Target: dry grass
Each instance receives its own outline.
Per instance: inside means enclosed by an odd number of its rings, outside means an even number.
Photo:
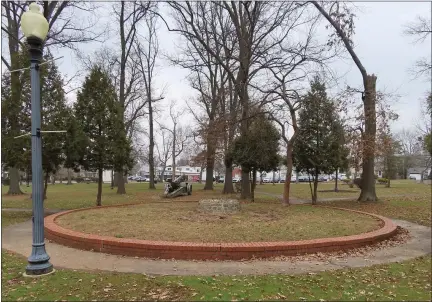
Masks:
[[[230,216],[223,216],[203,214],[198,211],[196,203],[151,203],[143,205],[73,213],[60,217],[58,222],[61,226],[83,232],[125,238],[134,238],[150,240],[186,241],[197,242],[237,242],[298,240],[351,235],[370,231],[379,228],[380,221],[372,217],[338,210],[307,206],[300,206],[282,207],[278,204],[266,203],[243,204],[241,213]]]

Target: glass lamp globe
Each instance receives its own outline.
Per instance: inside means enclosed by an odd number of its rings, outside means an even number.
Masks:
[[[42,41],[46,39],[49,29],[49,25],[47,21],[41,12],[39,6],[34,2],[29,5],[29,10],[25,12],[22,16],[21,21],[21,28],[26,38],[36,38]]]

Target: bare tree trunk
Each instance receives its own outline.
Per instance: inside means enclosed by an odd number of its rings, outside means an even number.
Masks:
[[[335,185],[334,190],[336,192],[338,192],[338,170],[337,168],[336,173]]]
[[[101,206],[102,187],[102,185],[103,179],[102,181],[103,169],[101,168],[99,169],[98,170],[98,190],[97,195],[96,206]]]
[[[155,147],[154,138],[153,115],[153,110],[151,97],[149,97],[148,100],[149,120],[149,170],[150,176],[149,189],[156,189],[155,184],[155,176],[154,178],[155,173],[154,154],[154,145]]]
[[[68,180],[67,185],[72,185],[71,176],[71,169],[68,169],[67,174],[68,172]]]
[[[293,167],[293,161],[292,157],[293,149],[293,144],[290,139],[290,141],[287,147],[287,155],[286,153],[287,165],[286,178],[284,184],[284,188],[282,204],[284,205],[288,205],[291,203],[289,202],[290,192],[291,178]]]
[[[241,185],[242,190],[241,193],[241,199],[247,199],[251,198],[251,189],[250,182],[249,171],[244,171],[242,168],[242,171],[241,176],[242,174]]]
[[[257,170],[255,169],[254,168],[252,172],[252,176],[251,193],[251,200],[252,202],[256,201],[254,199],[255,196],[254,196],[256,185],[256,180]]]
[[[119,174],[118,172],[114,172],[114,174],[113,187],[117,187],[119,182]]]
[[[317,204],[317,196],[318,180],[318,175],[316,175],[314,180],[314,184],[313,193],[314,191],[312,198],[312,204],[315,205]]]
[[[365,125],[363,149],[363,155],[362,169],[363,167],[362,176],[362,184],[361,193],[358,199],[359,202],[378,201],[375,188],[375,176],[374,171],[375,149],[376,123],[376,111],[375,107],[376,99],[376,81],[377,79],[375,75],[367,75],[365,82],[364,110],[365,112]]]
[[[117,190],[117,194],[126,194],[125,185],[125,177],[122,172],[118,172],[118,179]]]
[[[311,1],[312,3],[329,22],[334,28],[344,44],[347,50],[350,54],[354,62],[357,66],[362,76],[364,89],[364,95],[363,100],[364,110],[365,128],[363,140],[363,145],[362,180],[361,193],[358,199],[359,202],[378,201],[375,188],[374,170],[375,150],[376,126],[376,83],[377,77],[374,75],[368,75],[365,68],[356,54],[350,41],[345,33],[337,22],[319,5],[317,1]]]
[[[213,183],[214,166],[215,150],[213,144],[209,139],[207,143],[206,162],[206,180],[204,188],[204,190],[214,190]]]
[[[19,172],[17,168],[12,167],[10,168],[9,169],[9,180],[10,180],[8,193],[6,194],[11,195],[19,195],[23,194],[23,193],[20,188],[19,181]]]
[[[225,194],[231,194],[235,193],[233,184],[232,180],[233,180],[232,174],[233,170],[232,168],[232,164],[227,165],[226,163],[225,165],[225,180],[223,189],[222,193]]]
[[[51,182],[52,180],[51,184],[54,185],[55,185],[56,179],[56,174],[53,174],[52,177]]]
[[[43,196],[43,200],[46,200],[47,198],[47,192],[49,177],[49,173],[45,173],[44,188]]]
[[[275,171],[273,171],[272,184],[275,185]]]

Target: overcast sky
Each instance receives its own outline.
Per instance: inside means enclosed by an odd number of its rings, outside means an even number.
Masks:
[[[421,44],[413,44],[413,39],[403,35],[404,25],[415,20],[417,16],[431,17],[431,2],[359,2],[355,4],[358,9],[355,24],[356,30],[354,40],[356,53],[360,58],[368,73],[373,73],[378,76],[377,89],[397,94],[401,97],[394,103],[393,107],[400,117],[391,127],[396,131],[404,127],[410,127],[419,119],[421,102],[425,97],[426,92],[431,89],[431,83],[425,78],[414,79],[408,70],[418,58],[431,56],[431,42],[430,37]],[[191,99],[194,95],[185,78],[189,72],[178,67],[171,66],[161,59],[156,83],[159,89],[166,85],[165,96],[162,106],[167,106],[171,100],[176,100],[181,103]],[[331,67],[339,75],[346,74],[341,82],[342,86],[347,85],[360,88],[362,84],[361,76],[357,68],[347,55],[348,60],[335,62]],[[57,61],[62,72],[69,75],[74,74],[80,67],[70,50],[63,50],[56,53],[65,57]],[[172,53],[178,40],[177,34],[169,33],[161,21],[158,33],[161,47],[161,51]],[[80,47],[83,53],[91,53],[103,45],[96,43]],[[101,19],[101,24],[114,17],[110,14],[111,4],[105,3],[107,9]],[[76,95],[72,93],[67,96],[70,101],[74,101]],[[113,36],[111,41],[107,41],[105,45],[112,45],[112,41],[118,37]],[[192,120],[185,117],[185,124]],[[326,36],[327,32],[323,29],[321,33]]]

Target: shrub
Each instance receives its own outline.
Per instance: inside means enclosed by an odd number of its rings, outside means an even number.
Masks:
[[[378,184],[386,184],[388,181],[388,179],[386,178],[378,178],[377,180]]]
[[[355,180],[354,178],[353,184],[356,185],[360,190],[361,188],[361,178],[356,178]]]
[[[75,180],[77,183],[80,183],[84,181],[84,178],[82,177],[76,177]]]

